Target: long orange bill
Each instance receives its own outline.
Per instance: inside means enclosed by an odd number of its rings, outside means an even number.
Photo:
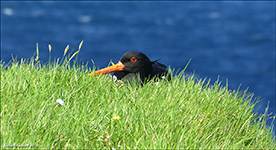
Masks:
[[[125,67],[126,66],[119,61],[118,63],[112,66],[101,69],[93,73],[90,73],[89,76],[92,76],[94,74],[95,75],[106,74],[118,71],[123,71],[123,67],[124,69]]]

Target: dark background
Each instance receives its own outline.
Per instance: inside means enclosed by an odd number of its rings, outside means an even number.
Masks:
[[[223,86],[227,83],[231,90],[239,89],[244,90],[249,87],[248,91],[254,93],[256,98],[260,97],[260,102],[256,107],[256,112],[264,113],[269,101],[268,113],[275,115],[275,2],[88,2],[54,2],[48,1],[36,2],[1,2],[1,60],[6,63],[10,61],[12,55],[21,58],[30,58],[35,54],[37,42],[39,45],[40,59],[46,62],[49,60],[48,44],[52,44],[52,59],[62,57],[66,45],[70,44],[70,50],[76,51],[80,42],[84,40],[83,46],[78,57],[83,62],[88,62],[89,67],[93,67],[92,58],[97,68],[106,67],[110,61],[117,62],[126,51],[135,50],[143,52],[152,60],[163,58],[159,61],[177,70],[183,70],[189,59],[192,59],[185,73],[195,73],[196,77],[210,79],[213,84],[219,76]],[[271,119],[267,124],[271,125]]]

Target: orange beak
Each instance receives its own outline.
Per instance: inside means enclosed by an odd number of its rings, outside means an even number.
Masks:
[[[94,73],[90,73],[89,76],[90,76],[94,74],[95,75],[106,74],[118,71],[123,71],[123,67],[124,69],[125,67],[126,66],[119,61],[118,63],[112,66],[104,68],[99,70]]]

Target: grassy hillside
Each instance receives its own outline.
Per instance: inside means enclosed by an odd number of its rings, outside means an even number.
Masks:
[[[8,65],[1,63],[1,149],[6,148],[26,147],[39,148],[109,148],[140,149],[151,148],[158,149],[162,148],[209,149],[216,149],[220,148],[229,149],[272,149],[276,147],[275,140],[273,136],[272,127],[266,126],[266,116],[252,113],[255,104],[249,103],[254,96],[242,91],[231,91],[226,87],[221,87],[218,81],[215,85],[210,85],[208,81],[195,79],[191,76],[185,79],[178,76],[174,77],[171,82],[161,81],[158,86],[152,82],[143,86],[127,86],[114,83],[108,75],[87,77],[92,70],[83,65],[78,65],[72,62],[72,58],[80,51],[78,51],[70,57],[64,57],[52,64],[43,64],[39,62],[39,58],[28,60],[13,61]],[[55,102],[59,98],[65,102],[63,106]]]

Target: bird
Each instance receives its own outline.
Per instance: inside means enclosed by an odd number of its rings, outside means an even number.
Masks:
[[[118,63],[108,67],[98,70],[95,72],[90,73],[89,76],[96,75],[104,74],[113,73],[113,78],[118,81],[122,80],[124,84],[125,82],[130,83],[138,83],[142,84],[154,78],[156,80],[161,79],[165,79],[170,80],[171,78],[169,73],[168,73],[166,65],[163,64],[158,62],[160,59],[154,61],[150,61],[150,60],[144,53],[136,51],[128,51],[123,55]]]

